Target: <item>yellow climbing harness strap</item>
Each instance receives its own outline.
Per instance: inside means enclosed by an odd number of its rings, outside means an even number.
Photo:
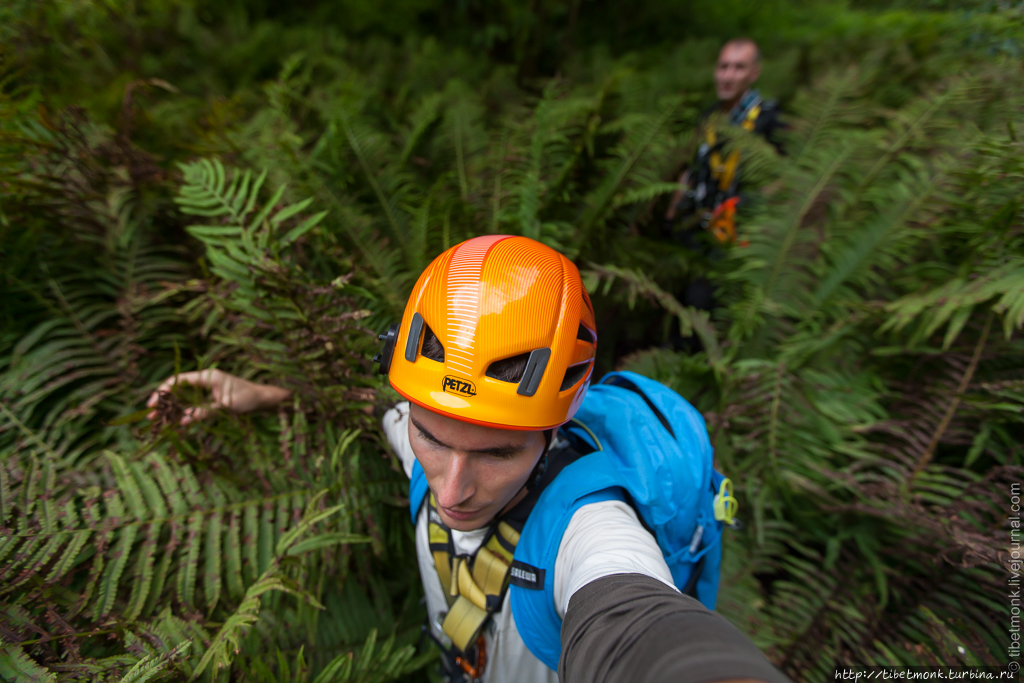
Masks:
[[[732,185],[739,166],[740,154],[738,150],[734,150],[727,155],[724,160],[721,153],[716,150],[710,154],[709,161],[712,178],[717,181],[719,190],[727,192]],[[740,127],[753,133],[758,118],[762,110],[759,103],[750,108]],[[705,140],[709,147],[714,147],[717,141],[717,136],[712,125],[705,125]]]
[[[749,132],[753,132],[755,128],[757,120],[761,112],[761,104],[757,104],[750,108],[744,121],[740,125],[741,127]]]
[[[434,560],[436,569],[442,586],[447,586],[451,584],[452,576],[450,562],[450,535],[448,530],[442,525],[435,506],[432,496],[428,510],[429,515],[428,534],[429,547]],[[453,602],[450,598],[449,605]]]
[[[481,609],[461,595],[451,607],[442,624],[442,629],[459,651],[465,652],[476,642],[477,636],[489,617],[489,613]]]
[[[734,150],[723,159],[723,154],[716,149],[710,153],[708,161],[712,180],[717,182],[719,190],[726,191],[730,188],[739,165],[740,155],[738,150]],[[709,147],[713,148],[717,141],[717,136],[712,125],[706,125],[706,141]]]
[[[453,555],[454,546],[451,541],[451,531],[442,522],[436,510],[436,501],[431,493],[429,501],[429,534],[430,548],[441,583],[446,589],[450,608],[440,627],[458,650],[465,652],[476,643],[480,632],[493,612],[500,608],[509,582],[509,575],[514,553],[520,534],[506,522],[499,522],[474,556]]]
[[[718,186],[721,191],[727,191],[731,186],[735,177],[739,164],[740,158],[740,154],[739,150],[733,150],[722,163],[720,155],[717,151],[712,154],[712,176],[718,178]]]

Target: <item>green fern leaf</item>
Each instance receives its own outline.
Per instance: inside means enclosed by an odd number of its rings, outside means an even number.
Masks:
[[[353,653],[346,652],[339,655],[329,662],[313,681],[313,683],[346,683],[351,680],[353,671],[354,657]]]
[[[9,476],[5,462],[0,461],[0,527],[6,527],[15,507],[15,503],[10,486]]]
[[[215,512],[208,520],[206,532],[206,542],[204,550],[205,560],[204,583],[204,592],[207,604],[207,613],[211,613],[219,600],[221,591],[221,553],[222,533],[221,516],[220,512]]]
[[[242,234],[243,228],[236,226],[196,225],[191,225],[185,230],[201,240],[207,241],[215,239],[238,237]]]
[[[284,194],[286,186],[281,184],[270,199],[248,225],[254,228],[259,228],[281,200]],[[267,245],[267,241],[270,232],[266,231],[262,234],[259,246],[264,249]]]
[[[259,528],[257,536],[258,560],[256,567],[257,572],[261,575],[269,569],[272,560],[275,541],[275,529],[273,519],[273,508],[272,503],[268,502],[262,506]]]
[[[48,671],[29,658],[19,646],[0,642],[0,679],[14,683],[56,683],[57,679],[56,675]]]
[[[97,540],[95,544],[96,549],[85,587],[81,594],[74,610],[76,613],[86,606],[91,599],[104,568],[105,564],[105,552],[108,548],[114,532],[107,530],[102,533],[96,533]],[[102,520],[95,495],[84,498],[84,512],[87,519],[86,522],[94,531],[101,527]],[[115,496],[111,498],[110,509],[116,514],[119,499]]]
[[[246,204],[239,214],[242,219],[253,211],[258,200],[260,190],[267,176],[267,172],[265,168],[257,178],[249,190]],[[259,225],[260,221],[254,221],[249,225]]]
[[[438,93],[431,93],[423,98],[409,118],[410,129],[407,135],[403,149],[399,159],[403,164],[409,160],[427,131],[438,119],[441,113],[442,95]]]
[[[273,523],[273,534],[270,540],[273,548],[272,553],[275,555],[279,554],[277,550],[278,545],[282,537],[292,525],[292,503],[289,496],[280,496],[276,501],[277,505]]]
[[[37,499],[36,487],[40,474],[38,464],[38,460],[34,454],[29,459],[28,468],[25,475],[20,504],[21,515],[18,526],[18,531],[24,533],[28,531],[30,520],[36,505]]]
[[[263,545],[259,542],[260,534],[259,510],[257,505],[248,505],[243,510],[243,539],[242,546],[244,550],[243,569],[245,582],[250,584],[256,581],[257,577],[261,574],[262,552]]]
[[[135,520],[146,520],[149,516],[149,511],[144,501],[143,495],[136,480],[129,471],[128,467],[123,459],[118,455],[110,451],[104,451],[106,456],[111,465],[121,494],[127,502],[129,510]]]
[[[137,526],[127,526],[120,530],[119,539],[112,552],[111,562],[106,567],[106,571],[100,584],[97,598],[96,615],[101,618],[107,615],[113,607],[118,590],[120,578],[129,559],[138,530]]]
[[[242,515],[238,509],[233,509],[229,514],[229,518],[225,541],[226,546],[224,555],[225,563],[224,570],[228,596],[233,600],[237,600],[242,597],[244,590],[241,550],[243,543],[241,536],[240,521]]]
[[[661,112],[646,124],[640,138],[619,165],[614,174],[610,174],[595,191],[588,196],[585,209],[581,218],[580,231],[577,240],[577,246],[584,244],[588,241],[595,227],[603,223],[617,193],[640,158],[647,150],[661,130],[676,112],[681,104],[677,99],[662,108]]]
[[[169,543],[161,549],[160,558],[153,572],[152,583],[144,605],[140,614],[152,614],[160,604],[160,599],[163,593],[179,541],[179,525],[175,522],[170,522],[171,533]]]
[[[369,543],[373,540],[369,536],[340,532],[333,533],[321,534],[294,544],[286,552],[287,555],[297,555],[314,550],[339,544],[354,544]]]
[[[141,659],[125,673],[118,683],[146,683],[155,677],[164,673],[168,667],[186,656],[192,645],[192,640],[186,640],[165,653],[150,653]]]
[[[147,457],[163,495],[169,503],[171,512],[176,515],[184,515],[188,509],[188,504],[183,496],[178,482],[174,476],[173,471],[167,461],[160,454],[152,453]]]
[[[124,615],[126,621],[131,622],[137,619],[143,612],[151,589],[155,588],[154,581],[154,567],[156,551],[159,543],[162,526],[161,522],[157,521],[148,525],[146,529],[146,536],[138,552],[132,580],[132,589]]]
[[[17,561],[11,563],[6,570],[7,574],[13,573],[15,569],[21,568],[19,577],[10,579],[4,587],[5,592],[13,589],[21,585],[33,577],[46,566],[70,538],[68,534],[44,535],[33,539],[22,548],[21,552],[28,558],[24,565]]]
[[[52,583],[64,577],[76,564],[78,557],[86,543],[90,540],[92,533],[89,529],[69,532],[70,540],[61,555],[53,565],[45,579],[45,583]],[[75,529],[79,527],[79,517],[73,501],[69,499],[64,506],[64,529]]]
[[[313,202],[313,198],[308,198],[290,205],[277,212],[270,220],[271,224],[276,227],[281,223],[298,214],[305,210]]]
[[[290,244],[318,225],[328,213],[326,210],[313,215],[288,232],[285,236],[280,239],[280,244],[283,246]]]
[[[659,196],[672,193],[679,189],[678,183],[656,182],[640,187],[631,189],[616,196],[613,201],[611,208],[616,209],[631,204],[639,202],[648,202]]]
[[[236,180],[241,174],[241,180],[234,189],[236,190],[231,193],[232,199],[232,204],[231,208],[235,215],[241,216],[242,207],[249,201],[249,189],[252,175],[251,171],[247,170],[243,173],[239,170],[235,170],[235,176]]]
[[[202,512],[195,512],[189,517],[187,529],[183,544],[179,554],[177,588],[177,598],[183,605],[194,606],[194,593],[196,585],[198,560],[200,552],[201,539],[204,517]]]

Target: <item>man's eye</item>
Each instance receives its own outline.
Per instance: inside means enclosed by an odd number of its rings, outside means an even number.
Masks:
[[[421,434],[420,439],[432,448],[440,450],[445,448],[443,445],[433,440],[428,438]]]
[[[503,461],[512,459],[517,453],[511,452],[493,452],[486,454],[489,456],[498,460],[502,460]]]

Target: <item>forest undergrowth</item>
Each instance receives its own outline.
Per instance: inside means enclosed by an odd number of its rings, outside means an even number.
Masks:
[[[390,24],[362,4],[310,4],[308,16],[270,2],[232,2],[213,10],[185,0],[14,4],[5,8],[0,78],[0,678],[15,681],[431,681],[436,655],[419,641],[423,612],[403,475],[373,415],[398,399],[370,366],[379,331],[399,317],[413,280],[438,252],[475,234],[524,234],[565,252],[581,267],[598,312],[600,371],[628,368],[673,386],[705,415],[718,467],[735,482],[743,528],[727,532],[719,609],[797,681],[824,681],[838,665],[1006,664],[1009,496],[1024,474],[1024,112],[1020,6],[978,2],[956,10],[930,5],[724,3],[675,36],[663,36],[649,22],[697,10],[687,3],[640,3],[632,32],[610,29],[611,3],[550,3],[539,18],[523,2],[455,11],[441,3],[398,3]],[[746,191],[740,222],[745,244],[705,262],[665,237],[662,218],[680,168],[693,152],[695,124],[710,95],[711,67],[720,40],[742,30],[765,47],[763,91],[782,100],[788,125],[783,156],[755,137],[722,130],[743,154]],[[163,397],[152,421],[144,401],[161,380],[178,371],[216,367],[295,390],[279,410],[178,425],[183,408],[207,400],[190,388]],[[711,315],[679,303],[686,282],[699,274],[715,283],[717,306]],[[636,30],[659,38],[635,45]]]

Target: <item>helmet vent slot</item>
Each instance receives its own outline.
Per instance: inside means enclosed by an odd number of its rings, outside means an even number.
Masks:
[[[439,362],[444,362],[445,357],[444,348],[440,341],[428,325],[424,324],[424,338],[421,353],[423,357]]]
[[[581,364],[568,367],[560,387],[559,391],[565,391],[573,386],[583,378],[593,364],[589,361]]]
[[[521,380],[526,369],[530,353],[519,354],[519,355],[499,360],[491,363],[486,372],[486,376],[501,381],[512,383],[517,383]]]
[[[577,334],[577,339],[584,341],[589,343],[596,344],[596,340],[593,333],[586,327],[580,322]]]

